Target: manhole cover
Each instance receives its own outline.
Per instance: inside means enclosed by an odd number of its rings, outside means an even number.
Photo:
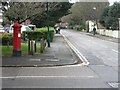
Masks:
[[[108,83],[111,87],[116,88],[118,88],[118,86],[120,83],[115,82],[112,82]]]
[[[41,59],[28,59],[31,61],[41,61]]]
[[[57,62],[60,60],[58,59],[45,59],[46,61],[50,61]]]

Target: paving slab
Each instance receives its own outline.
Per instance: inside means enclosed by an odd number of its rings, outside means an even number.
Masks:
[[[86,35],[87,35],[98,38],[103,40],[112,41],[110,42],[120,43],[120,40],[116,38],[111,37],[103,35],[99,35],[99,34],[94,35],[91,33],[86,33]]]
[[[56,34],[54,40],[51,44],[51,47],[50,48],[46,48],[46,51],[42,54],[29,55],[18,57],[12,57],[14,56],[8,57],[2,57],[2,66],[5,67],[28,67],[32,66],[30,67],[36,66],[34,67],[39,66],[49,66],[64,65],[75,64],[79,61],[78,60],[75,55],[72,51],[67,45],[67,44],[64,40],[62,36],[60,34]]]

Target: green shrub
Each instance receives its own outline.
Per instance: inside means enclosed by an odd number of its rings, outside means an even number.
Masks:
[[[13,45],[13,34],[11,33],[3,33],[1,39],[2,37],[2,45]]]
[[[85,29],[85,25],[83,24],[79,24],[81,25],[75,25],[73,29],[77,30],[78,31],[83,31],[81,30]]]
[[[48,28],[46,27],[42,27],[44,28],[38,28],[34,31],[38,31],[44,33],[45,37],[44,35],[45,39],[49,40],[47,39],[48,33]],[[54,29],[55,28],[51,27],[49,29],[50,39],[51,43],[52,42],[54,38]]]
[[[75,28],[77,31],[80,31],[80,26],[78,25],[76,25]]]
[[[68,27],[71,29],[73,29],[73,26],[71,25]]]
[[[44,35],[45,34],[38,31],[25,31],[22,33],[22,37],[25,41],[25,37],[26,38],[30,40],[34,40],[39,41],[43,36],[45,39]]]
[[[38,28],[33,31],[25,31],[21,34],[23,35],[23,39],[25,40],[25,38],[27,38],[31,40],[37,40],[38,41],[42,38],[49,40],[47,39],[48,33],[48,32],[47,28]],[[50,33],[50,40],[52,43],[54,36],[54,28],[50,27],[50,31],[49,29]],[[26,34],[26,37],[25,36]]]

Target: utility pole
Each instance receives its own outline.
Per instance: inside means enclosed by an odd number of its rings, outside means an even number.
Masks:
[[[0,2],[0,28],[2,28],[2,21],[3,23],[2,14],[3,16],[2,11],[2,2]]]
[[[97,8],[95,7],[93,7],[94,13],[94,17],[95,23],[98,29],[97,17],[96,12],[97,14],[96,10],[97,12]]]
[[[120,18],[118,18],[119,22],[118,25],[119,23],[118,27],[120,31]]]
[[[48,39],[47,37],[48,41],[47,39],[48,45],[49,48],[50,46],[50,36],[49,23],[49,3],[47,1],[46,5],[47,4],[46,6],[47,10],[47,27],[48,31],[47,35]]]

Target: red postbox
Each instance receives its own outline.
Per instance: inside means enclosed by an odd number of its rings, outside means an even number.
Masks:
[[[22,26],[17,22],[19,21],[16,21],[13,26],[14,33],[12,34],[14,34],[13,37],[13,56],[21,56],[21,28]]]

